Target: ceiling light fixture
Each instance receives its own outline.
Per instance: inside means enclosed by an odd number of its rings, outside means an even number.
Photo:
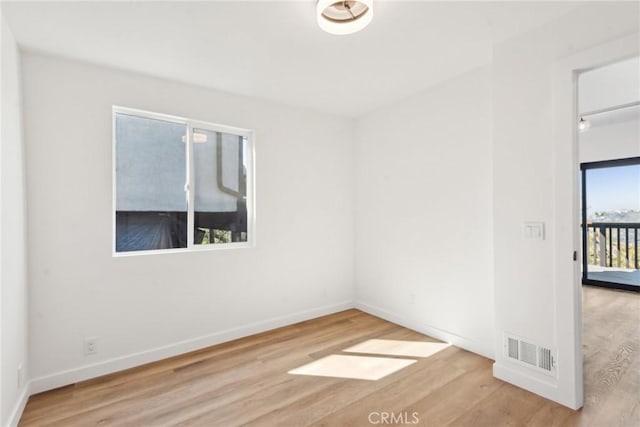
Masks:
[[[325,31],[332,34],[343,35],[354,33],[363,29],[371,22],[373,15],[373,0],[348,0],[344,1],[328,0],[317,0],[317,17],[318,25]]]
[[[590,122],[581,117],[578,123],[578,130],[580,133],[585,132],[590,128]]]

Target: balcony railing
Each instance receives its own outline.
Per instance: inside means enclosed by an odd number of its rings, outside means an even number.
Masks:
[[[618,267],[632,269],[640,269],[640,256],[638,252],[639,240],[640,223],[621,223],[591,222],[587,224],[587,244],[588,264],[606,267]]]

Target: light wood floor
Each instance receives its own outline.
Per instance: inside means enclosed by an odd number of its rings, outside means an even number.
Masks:
[[[380,380],[372,381],[291,375],[288,371],[327,355],[340,354],[346,348],[372,338],[402,340],[433,341],[428,337],[355,310],[351,310],[294,325],[137,368],[32,396],[21,419],[20,426],[139,426],[191,425],[200,426],[232,426],[245,424],[259,426],[368,426],[371,412],[373,422],[380,422],[379,412],[392,413],[408,425],[416,414],[420,426],[515,426],[519,425],[546,426],[582,425],[601,426],[640,426],[640,295],[603,289],[584,287],[585,407],[580,411],[573,411],[492,377],[491,360],[451,346]]]

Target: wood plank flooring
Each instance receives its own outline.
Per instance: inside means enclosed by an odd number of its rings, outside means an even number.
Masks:
[[[377,381],[291,375],[288,371],[328,355],[343,354],[344,349],[372,338],[432,342],[436,340],[355,310],[350,310],[216,346],[195,352],[32,396],[21,419],[20,426],[238,426],[367,426],[371,425],[470,426],[530,425],[535,426],[640,426],[640,294],[584,287],[585,407],[580,411],[573,411],[492,377],[491,360],[454,347],[449,347],[427,358],[415,358],[418,362]],[[382,424],[384,413],[388,414],[387,423]]]

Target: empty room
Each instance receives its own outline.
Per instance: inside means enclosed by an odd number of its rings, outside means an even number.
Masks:
[[[384,0],[214,1],[86,1],[0,1],[0,204],[0,426],[338,426],[412,425],[427,426],[639,426],[640,422],[640,1],[406,1]]]

